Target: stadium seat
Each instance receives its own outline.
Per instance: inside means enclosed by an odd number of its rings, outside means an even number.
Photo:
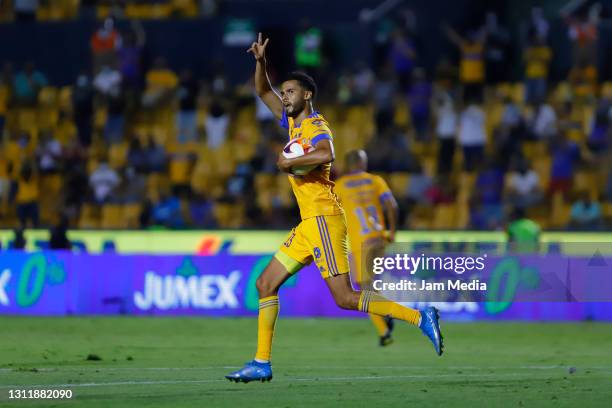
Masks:
[[[118,229],[126,227],[126,222],[123,216],[123,209],[121,205],[117,204],[106,204],[102,206],[101,228],[106,229]]]
[[[597,174],[591,171],[583,170],[575,173],[573,180],[573,184],[572,189],[574,193],[587,192],[592,200],[597,200],[599,196],[599,184]]]
[[[140,215],[142,211],[142,205],[139,203],[132,203],[123,205],[123,216],[125,223],[125,227],[135,229],[140,227]]]
[[[398,198],[402,198],[406,195],[410,179],[410,173],[404,172],[394,172],[389,175],[389,186],[394,195]]]
[[[407,227],[411,229],[420,230],[429,229],[431,226],[433,215],[433,210],[431,206],[418,204],[413,209],[407,218]]]
[[[123,168],[127,163],[128,151],[129,147],[126,141],[122,143],[118,143],[110,145],[109,150],[109,163],[110,167],[117,170]]]
[[[556,192],[552,198],[551,210],[550,214],[549,225],[554,228],[561,229],[566,228],[570,221],[571,205],[565,202],[563,196],[562,192]]]
[[[78,223],[78,227],[82,229],[92,229],[100,227],[100,210],[98,206],[91,204],[84,204],[81,209],[80,215]]]
[[[456,204],[439,204],[434,208],[434,212],[432,226],[433,229],[441,230],[450,229],[455,229],[457,225],[457,208]]]

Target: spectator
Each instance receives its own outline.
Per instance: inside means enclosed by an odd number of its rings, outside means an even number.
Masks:
[[[427,141],[429,134],[430,106],[430,100],[432,92],[430,83],[428,82],[423,69],[419,68],[414,70],[413,81],[408,94],[410,103],[412,122],[416,135],[416,139],[420,141]]]
[[[574,142],[568,139],[566,133],[561,133],[553,143],[551,155],[552,157],[551,176],[548,194],[552,195],[557,192],[567,195],[571,190],[575,164],[581,157],[578,145]]]
[[[146,88],[142,98],[142,103],[145,108],[156,108],[164,106],[169,103],[177,88],[179,81],[178,77],[172,70],[168,68],[165,59],[158,57],[155,61],[152,69],[146,74]]]
[[[64,216],[57,225],[50,229],[49,233],[50,237],[49,244],[49,248],[53,250],[69,250],[72,248],[72,244],[67,235],[68,223],[68,219]]]
[[[139,203],[143,201],[146,195],[146,178],[142,174],[137,172],[132,166],[125,168],[121,182],[115,194],[116,201],[122,204],[126,204]]]
[[[148,164],[148,168],[150,172],[155,173],[160,173],[166,171],[168,158],[167,157],[166,151],[163,146],[158,143],[152,136],[149,136],[147,145],[145,150]]]
[[[546,97],[549,66],[552,56],[552,52],[541,37],[536,36],[531,39],[529,46],[524,50],[523,57],[526,66],[525,71],[526,101],[533,104],[544,102]]]
[[[415,65],[416,57],[416,50],[413,43],[408,34],[399,28],[396,28],[393,33],[389,50],[389,59],[391,62],[399,82],[400,89],[404,91],[409,90],[412,76],[412,71]]]
[[[149,164],[149,159],[147,155],[147,151],[143,147],[139,137],[133,137],[130,142],[130,145],[128,151],[128,162],[134,168],[136,172],[140,173],[145,174],[149,173],[150,169]]]
[[[62,147],[58,140],[53,137],[53,134],[49,131],[44,131],[41,135],[36,151],[36,155],[38,160],[38,168],[41,174],[52,174],[57,172],[61,169],[62,163],[61,164],[62,156]]]
[[[116,68],[108,65],[104,65],[95,77],[93,84],[96,91],[102,96],[106,98],[117,97],[121,92],[122,79],[121,74]]]
[[[92,173],[90,176],[89,182],[94,194],[94,199],[97,204],[104,204],[108,202],[116,187],[120,184],[121,180],[116,171],[110,167],[106,161],[101,161],[96,169]]]
[[[504,180],[504,174],[500,166],[494,160],[490,160],[482,166],[482,170],[476,180],[475,189],[482,205],[482,211],[488,227],[492,229],[497,228],[501,224],[503,217],[502,197]]]
[[[356,64],[356,68],[351,77],[352,99],[350,103],[358,105],[363,105],[369,102],[375,79],[374,74],[370,68],[362,61],[358,61]]]
[[[444,176],[437,176],[433,184],[429,186],[425,192],[425,197],[428,203],[434,206],[445,204],[451,204],[455,202],[455,192],[452,185],[451,181],[448,177]]]
[[[208,146],[212,149],[216,149],[225,143],[230,119],[230,115],[225,109],[222,103],[218,100],[214,100],[211,104],[208,114],[205,121],[205,126]]]
[[[377,132],[380,133],[384,132],[388,126],[390,126],[394,123],[395,109],[394,99],[398,89],[398,86],[390,66],[386,65],[382,69],[377,80],[374,85],[373,94],[373,98],[375,109],[375,117]]]
[[[116,143],[120,142],[123,137],[125,120],[124,114],[125,102],[122,84],[122,80],[120,72],[114,68],[105,65],[94,79],[94,86],[107,106],[107,118],[104,130],[104,138],[108,144]]]
[[[26,162],[22,167],[17,181],[16,206],[16,210],[21,228],[26,228],[29,220],[31,222],[32,227],[36,228],[39,223],[39,209],[38,202],[39,198],[38,179],[35,169],[31,163]]]
[[[573,204],[571,208],[570,219],[570,228],[578,230],[590,230],[588,231],[599,230],[602,226],[602,212],[600,204],[592,200],[588,192],[583,192],[577,200]]]
[[[196,141],[197,137],[197,104],[199,92],[199,82],[194,78],[191,70],[187,69],[181,73],[178,91],[178,96],[180,109],[178,117],[178,128],[179,132],[178,136],[179,142],[183,143]]]
[[[466,102],[475,98],[482,99],[482,89],[485,78],[484,54],[486,38],[486,31],[481,33],[475,31],[471,31],[466,38],[461,37],[458,33],[448,26],[445,26],[445,30],[448,37],[461,51],[460,75],[460,80],[463,86],[463,97]]]
[[[439,140],[438,163],[438,174],[448,174],[452,169],[456,140],[458,116],[455,110],[453,99],[449,91],[444,90],[440,90],[435,94],[434,101],[434,105],[436,121],[436,134]]]
[[[40,89],[47,85],[48,81],[44,74],[39,71],[35,70],[34,65],[30,62],[25,64],[24,69],[15,76],[14,83],[14,94],[15,100],[18,104],[30,106],[36,104],[38,100],[38,96]]]
[[[531,11],[531,18],[529,22],[527,35],[531,38],[536,37],[540,39],[545,42],[547,41],[549,29],[549,23],[545,18],[541,7],[533,7]]]
[[[16,250],[23,250],[26,248],[27,242],[25,238],[24,229],[22,228],[16,228],[14,230],[13,229],[14,237],[12,241],[9,245],[9,249]]]
[[[554,109],[548,104],[542,101],[538,101],[534,106],[534,108],[530,118],[526,120],[530,138],[542,141],[547,141],[552,139],[557,133],[557,116]]]
[[[102,66],[107,65],[113,66],[116,62],[117,55],[116,51],[121,47],[122,41],[120,33],[115,28],[115,24],[113,18],[110,17],[105,19],[102,25],[94,33],[90,41],[90,45],[93,58],[94,72],[97,72]]]
[[[181,211],[181,207],[179,199],[173,195],[163,194],[159,201],[153,205],[152,212],[152,219],[154,223],[169,228],[180,228],[184,226],[184,220]]]
[[[517,208],[529,208],[539,203],[542,198],[542,192],[539,185],[540,181],[538,174],[530,168],[525,160],[520,160],[515,171],[510,174],[506,199],[512,205]]]
[[[458,139],[463,149],[464,161],[464,167],[465,171],[475,171],[477,163],[481,162],[484,156],[484,147],[486,142],[485,119],[485,114],[481,107],[474,100],[461,112],[459,120],[459,128]]]
[[[483,31],[486,32],[486,37],[484,57],[486,73],[485,74],[487,84],[494,85],[508,80],[511,68],[508,57],[510,52],[510,36],[508,30],[499,24],[497,13],[489,12],[486,16],[485,26],[483,27]]]
[[[142,84],[142,54],[146,39],[145,32],[141,23],[137,20],[132,20],[130,29],[125,34],[124,38],[118,51],[118,56],[119,70],[123,79],[123,82],[126,89],[135,90],[140,88]]]
[[[510,162],[514,157],[522,155],[521,148],[521,142],[524,137],[524,121],[522,117],[520,108],[511,98],[507,97],[504,103],[500,125],[495,131],[495,138],[494,136],[497,158],[498,162],[500,163],[503,170],[507,170]]]
[[[81,161],[76,161],[69,167],[70,171],[66,176],[66,180],[64,186],[64,204],[63,206],[66,217],[70,220],[76,220],[80,211],[82,205],[85,200],[89,199],[88,194],[88,178],[84,163]]]
[[[608,149],[611,135],[610,122],[610,117],[612,114],[612,108],[608,100],[601,100],[598,105],[591,120],[591,128],[588,134],[586,145],[592,153],[604,156]]]
[[[201,228],[216,228],[216,222],[213,209],[214,203],[206,198],[205,196],[198,194],[194,194],[190,201],[190,216],[194,227]]]
[[[78,138],[82,145],[87,146],[91,144],[92,137],[93,109],[94,88],[90,78],[87,74],[83,73],[78,77],[72,92],[72,101],[73,105],[75,122],[78,134]]]

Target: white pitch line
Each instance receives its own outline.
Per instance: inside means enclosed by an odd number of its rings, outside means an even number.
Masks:
[[[110,386],[141,385],[192,384],[224,382],[227,379],[210,379],[208,380],[179,380],[157,381],[132,381],[110,382],[69,383],[63,384],[12,385],[1,385],[0,389],[13,389],[46,388],[50,389],[57,388],[98,387]],[[440,374],[436,375],[408,375],[386,376],[355,376],[333,377],[292,378],[275,379],[273,383],[296,382],[318,382],[343,381],[365,381],[378,380],[401,379],[435,379],[443,377],[458,378],[458,374]],[[492,374],[485,373],[481,374],[462,374],[459,378],[501,378],[521,376],[524,373],[514,373]]]
[[[190,367],[106,367],[84,366],[62,366],[58,367],[26,368],[21,370],[18,368],[0,368],[0,373],[52,372],[73,371],[194,371],[217,370],[228,370],[241,368],[241,366],[212,366]],[[546,370],[563,369],[568,368],[571,364],[566,365],[538,365],[516,366],[438,366],[440,365],[430,366],[300,366],[304,369],[345,369],[350,370],[354,369],[409,370],[445,369],[450,370],[514,370],[518,369],[525,370]],[[579,366],[580,369],[590,369],[601,370],[612,369],[612,366]]]

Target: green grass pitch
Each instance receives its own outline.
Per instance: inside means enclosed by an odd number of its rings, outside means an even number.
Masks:
[[[269,383],[238,384],[224,380],[223,375],[252,358],[255,346],[256,319],[242,319],[98,317],[94,318],[46,318],[0,317],[0,406],[27,407],[33,406],[56,407],[298,407],[302,406],[393,407],[607,407],[612,402],[612,325],[597,323],[443,323],[446,347],[444,356],[438,358],[426,338],[415,328],[398,323],[395,343],[384,349],[379,348],[373,329],[368,320],[279,319],[273,353],[274,379]],[[9,389],[52,389],[72,389],[72,400],[9,400]],[[86,360],[89,354],[100,357],[98,361]]]

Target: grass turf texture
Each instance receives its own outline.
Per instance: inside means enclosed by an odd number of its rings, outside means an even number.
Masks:
[[[228,407],[365,406],[468,407],[481,406],[510,407],[608,407],[612,396],[612,325],[595,323],[565,324],[488,323],[442,324],[446,345],[445,355],[437,358],[429,341],[415,328],[397,323],[394,344],[384,349],[379,347],[373,329],[367,320],[279,319],[273,353],[274,379],[269,383],[234,384],[222,376],[253,357],[255,345],[256,319],[154,318],[44,318],[0,317],[0,406],[172,407]],[[72,400],[8,400],[8,389],[72,389]]]

